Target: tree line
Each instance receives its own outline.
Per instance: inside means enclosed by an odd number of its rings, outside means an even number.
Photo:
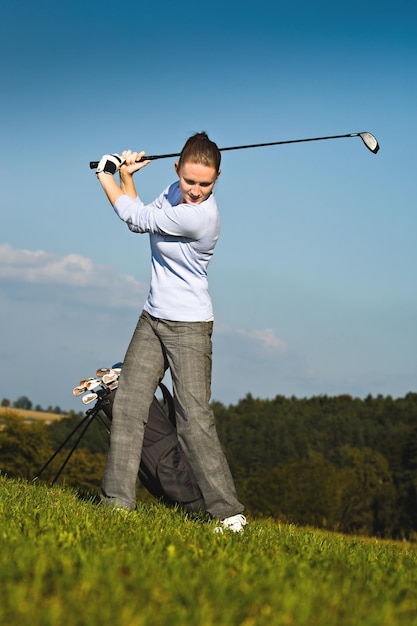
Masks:
[[[266,400],[255,398],[249,394],[235,405],[226,406],[218,402],[212,404],[216,418],[219,435],[235,479],[239,496],[246,506],[246,514],[258,517],[271,517],[277,520],[347,533],[401,539],[417,539],[417,393],[409,393],[405,397],[396,399],[380,396],[360,399],[345,395],[333,397],[322,396],[300,399],[281,396]],[[31,479],[45,462],[83,419],[85,414],[70,412],[68,417],[48,425],[38,424],[30,425],[7,413],[1,418],[0,443],[0,470],[9,475]],[[93,419],[60,477],[60,481],[94,492],[99,490],[109,439],[108,429],[99,420]],[[44,480],[52,480],[63,459],[61,453],[40,477]],[[138,498],[145,499],[151,496],[138,486]],[[65,456],[74,443],[72,438],[66,445]]]
[[[45,412],[57,414],[63,414],[63,412],[59,406],[52,407],[51,405],[46,409],[42,408],[40,404],[34,406],[31,400],[26,396],[21,396],[12,402],[7,398],[3,398],[1,402],[0,406],[6,408],[13,408],[25,410],[40,412]]]

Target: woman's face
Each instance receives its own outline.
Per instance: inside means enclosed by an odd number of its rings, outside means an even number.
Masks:
[[[184,202],[188,204],[199,204],[208,198],[212,191],[219,174],[214,167],[204,165],[200,163],[186,162],[180,165],[176,162],[175,167],[179,180],[180,188]]]

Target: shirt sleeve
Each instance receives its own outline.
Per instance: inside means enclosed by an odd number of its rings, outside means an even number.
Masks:
[[[206,227],[205,209],[204,205],[207,201],[197,205],[183,204],[173,206],[168,199],[168,193],[165,192],[149,205],[144,204],[139,197],[133,199],[126,195],[119,197],[114,205],[114,209],[119,218],[126,223],[131,231],[137,233],[154,233],[177,237],[183,237],[193,240],[197,240],[204,234]]]

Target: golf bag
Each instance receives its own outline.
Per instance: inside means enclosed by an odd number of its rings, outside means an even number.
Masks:
[[[195,512],[204,511],[204,503],[202,495],[191,468],[184,454],[177,436],[175,421],[174,401],[168,389],[160,382],[160,386],[167,409],[167,414],[158,399],[154,397],[149,413],[148,421],[145,427],[141,461],[138,476],[141,483],[152,495],[168,506],[178,505],[185,510]],[[112,410],[116,389],[114,389],[106,397],[99,399],[94,408],[103,411],[110,420],[112,419]]]
[[[165,386],[161,382],[159,386],[163,394],[166,411],[155,395],[150,408],[147,423],[145,427],[140,467],[138,473],[139,480],[153,496],[168,506],[178,505],[186,511],[205,512],[204,500],[192,470],[184,454],[177,436],[174,402],[173,397]],[[108,430],[106,420],[111,421],[114,400],[122,363],[118,363],[110,369],[97,370],[97,378],[83,379],[73,391],[74,395],[86,394],[82,399],[84,404],[88,404],[96,400],[95,405],[89,410],[36,475],[33,480],[37,480],[79,430],[79,435],[54,478],[52,484],[56,482],[91,423],[95,420]]]

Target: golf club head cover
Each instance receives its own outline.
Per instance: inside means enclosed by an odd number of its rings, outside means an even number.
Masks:
[[[124,161],[118,154],[106,154],[100,159],[96,172],[97,174],[103,172],[110,175],[114,175],[120,168]]]

